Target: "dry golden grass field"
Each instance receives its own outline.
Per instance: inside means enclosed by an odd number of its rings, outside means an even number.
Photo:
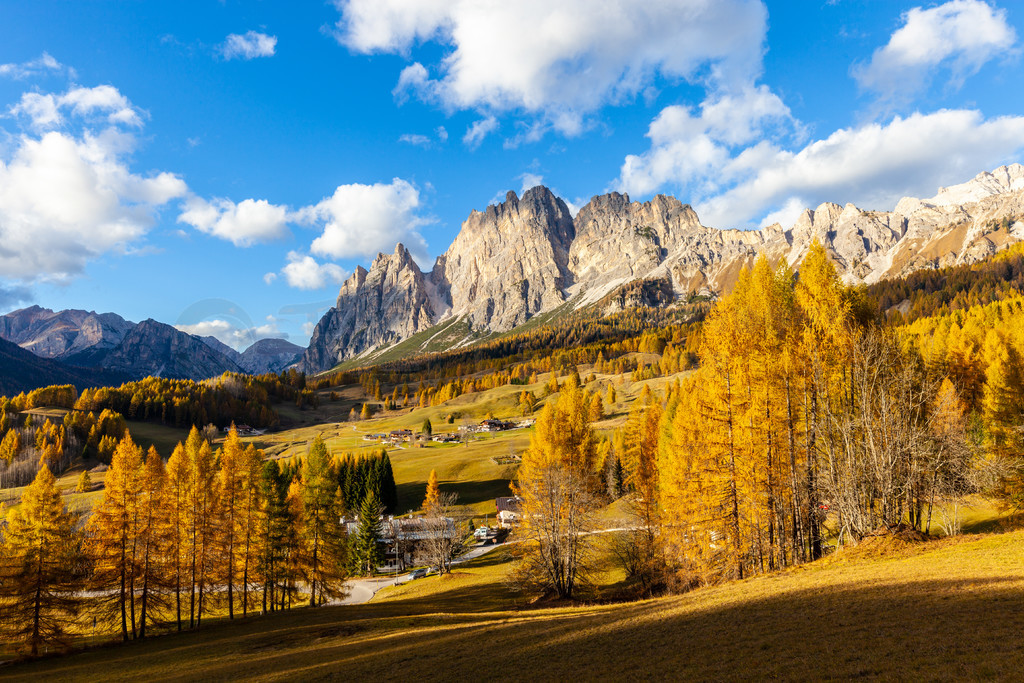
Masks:
[[[530,607],[502,583],[506,560],[500,550],[461,566],[451,577],[425,579],[383,592],[368,605],[295,610],[233,623],[214,623],[200,631],[160,637],[146,642],[102,647],[79,654],[1,668],[0,679],[86,680],[485,680],[620,680],[624,679],[723,680],[815,680],[841,678],[921,680],[1020,680],[1024,666],[1024,530],[912,543],[873,541],[814,564],[773,575],[697,590],[685,595],[629,603],[580,606]]]

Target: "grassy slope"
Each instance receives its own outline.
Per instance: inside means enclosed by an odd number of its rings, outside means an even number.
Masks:
[[[541,609],[509,609],[518,600],[500,581],[502,566],[498,552],[459,568],[456,577],[426,579],[364,606],[297,610],[234,624],[216,624],[200,633],[188,633],[0,670],[0,678],[44,677],[48,680],[204,679],[313,680],[326,678],[431,680],[506,678],[605,680],[642,677],[681,679],[812,679],[853,677],[960,680],[977,678],[1014,679],[1024,667],[1024,614],[1019,607],[1024,585],[1024,532],[956,538],[900,548],[880,557],[871,546],[816,564],[775,575],[698,590],[686,595],[634,603]]]

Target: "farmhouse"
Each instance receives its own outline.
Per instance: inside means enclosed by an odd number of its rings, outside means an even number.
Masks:
[[[397,565],[401,570],[414,563],[416,556],[421,553],[424,543],[433,538],[443,537],[449,539],[456,538],[458,533],[455,520],[449,517],[429,519],[424,517],[406,518],[396,518],[389,516],[381,516],[382,526],[382,534],[379,542],[384,545],[385,562],[389,565]],[[350,537],[358,533],[359,525],[358,519],[341,517],[341,522]]]
[[[513,497],[501,497],[496,499],[497,518],[500,528],[510,528],[518,524],[521,520],[521,498],[517,496]]]

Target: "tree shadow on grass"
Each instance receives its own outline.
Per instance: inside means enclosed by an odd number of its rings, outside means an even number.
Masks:
[[[309,680],[331,678],[432,680],[508,678],[599,680],[646,678],[733,680],[853,678],[946,679],[1014,679],[1024,668],[1024,617],[1019,609],[1022,577],[1017,574],[969,580],[928,580],[893,583],[867,581],[828,589],[812,586],[756,598],[743,598],[744,583],[667,599],[585,609],[563,608],[525,612],[473,612],[473,604],[487,605],[493,588],[478,585],[444,591],[421,599],[348,608],[307,609],[235,628],[215,628],[185,636],[10,668],[1,675],[89,679],[116,671],[127,678],[152,675],[232,679],[254,676]],[[191,663],[196,669],[173,669],[173,664]]]
[[[499,478],[479,481],[444,482],[441,486],[443,492],[452,492],[458,494],[457,505],[472,505],[489,501],[493,501],[497,498],[511,495],[508,480]],[[426,488],[426,481],[397,483],[398,501],[397,510],[400,514],[410,511],[419,509],[424,499]]]

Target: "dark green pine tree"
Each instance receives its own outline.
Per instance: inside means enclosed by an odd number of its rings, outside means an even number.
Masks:
[[[352,556],[359,574],[373,574],[376,568],[383,562],[384,557],[381,541],[383,533],[381,518],[382,507],[378,496],[372,489],[364,499],[360,507],[359,518],[359,524],[352,550]]]
[[[390,459],[386,451],[382,449],[378,463],[378,478],[380,482],[380,496],[381,502],[386,510],[392,514],[397,512],[397,505],[398,501],[397,488]]]

